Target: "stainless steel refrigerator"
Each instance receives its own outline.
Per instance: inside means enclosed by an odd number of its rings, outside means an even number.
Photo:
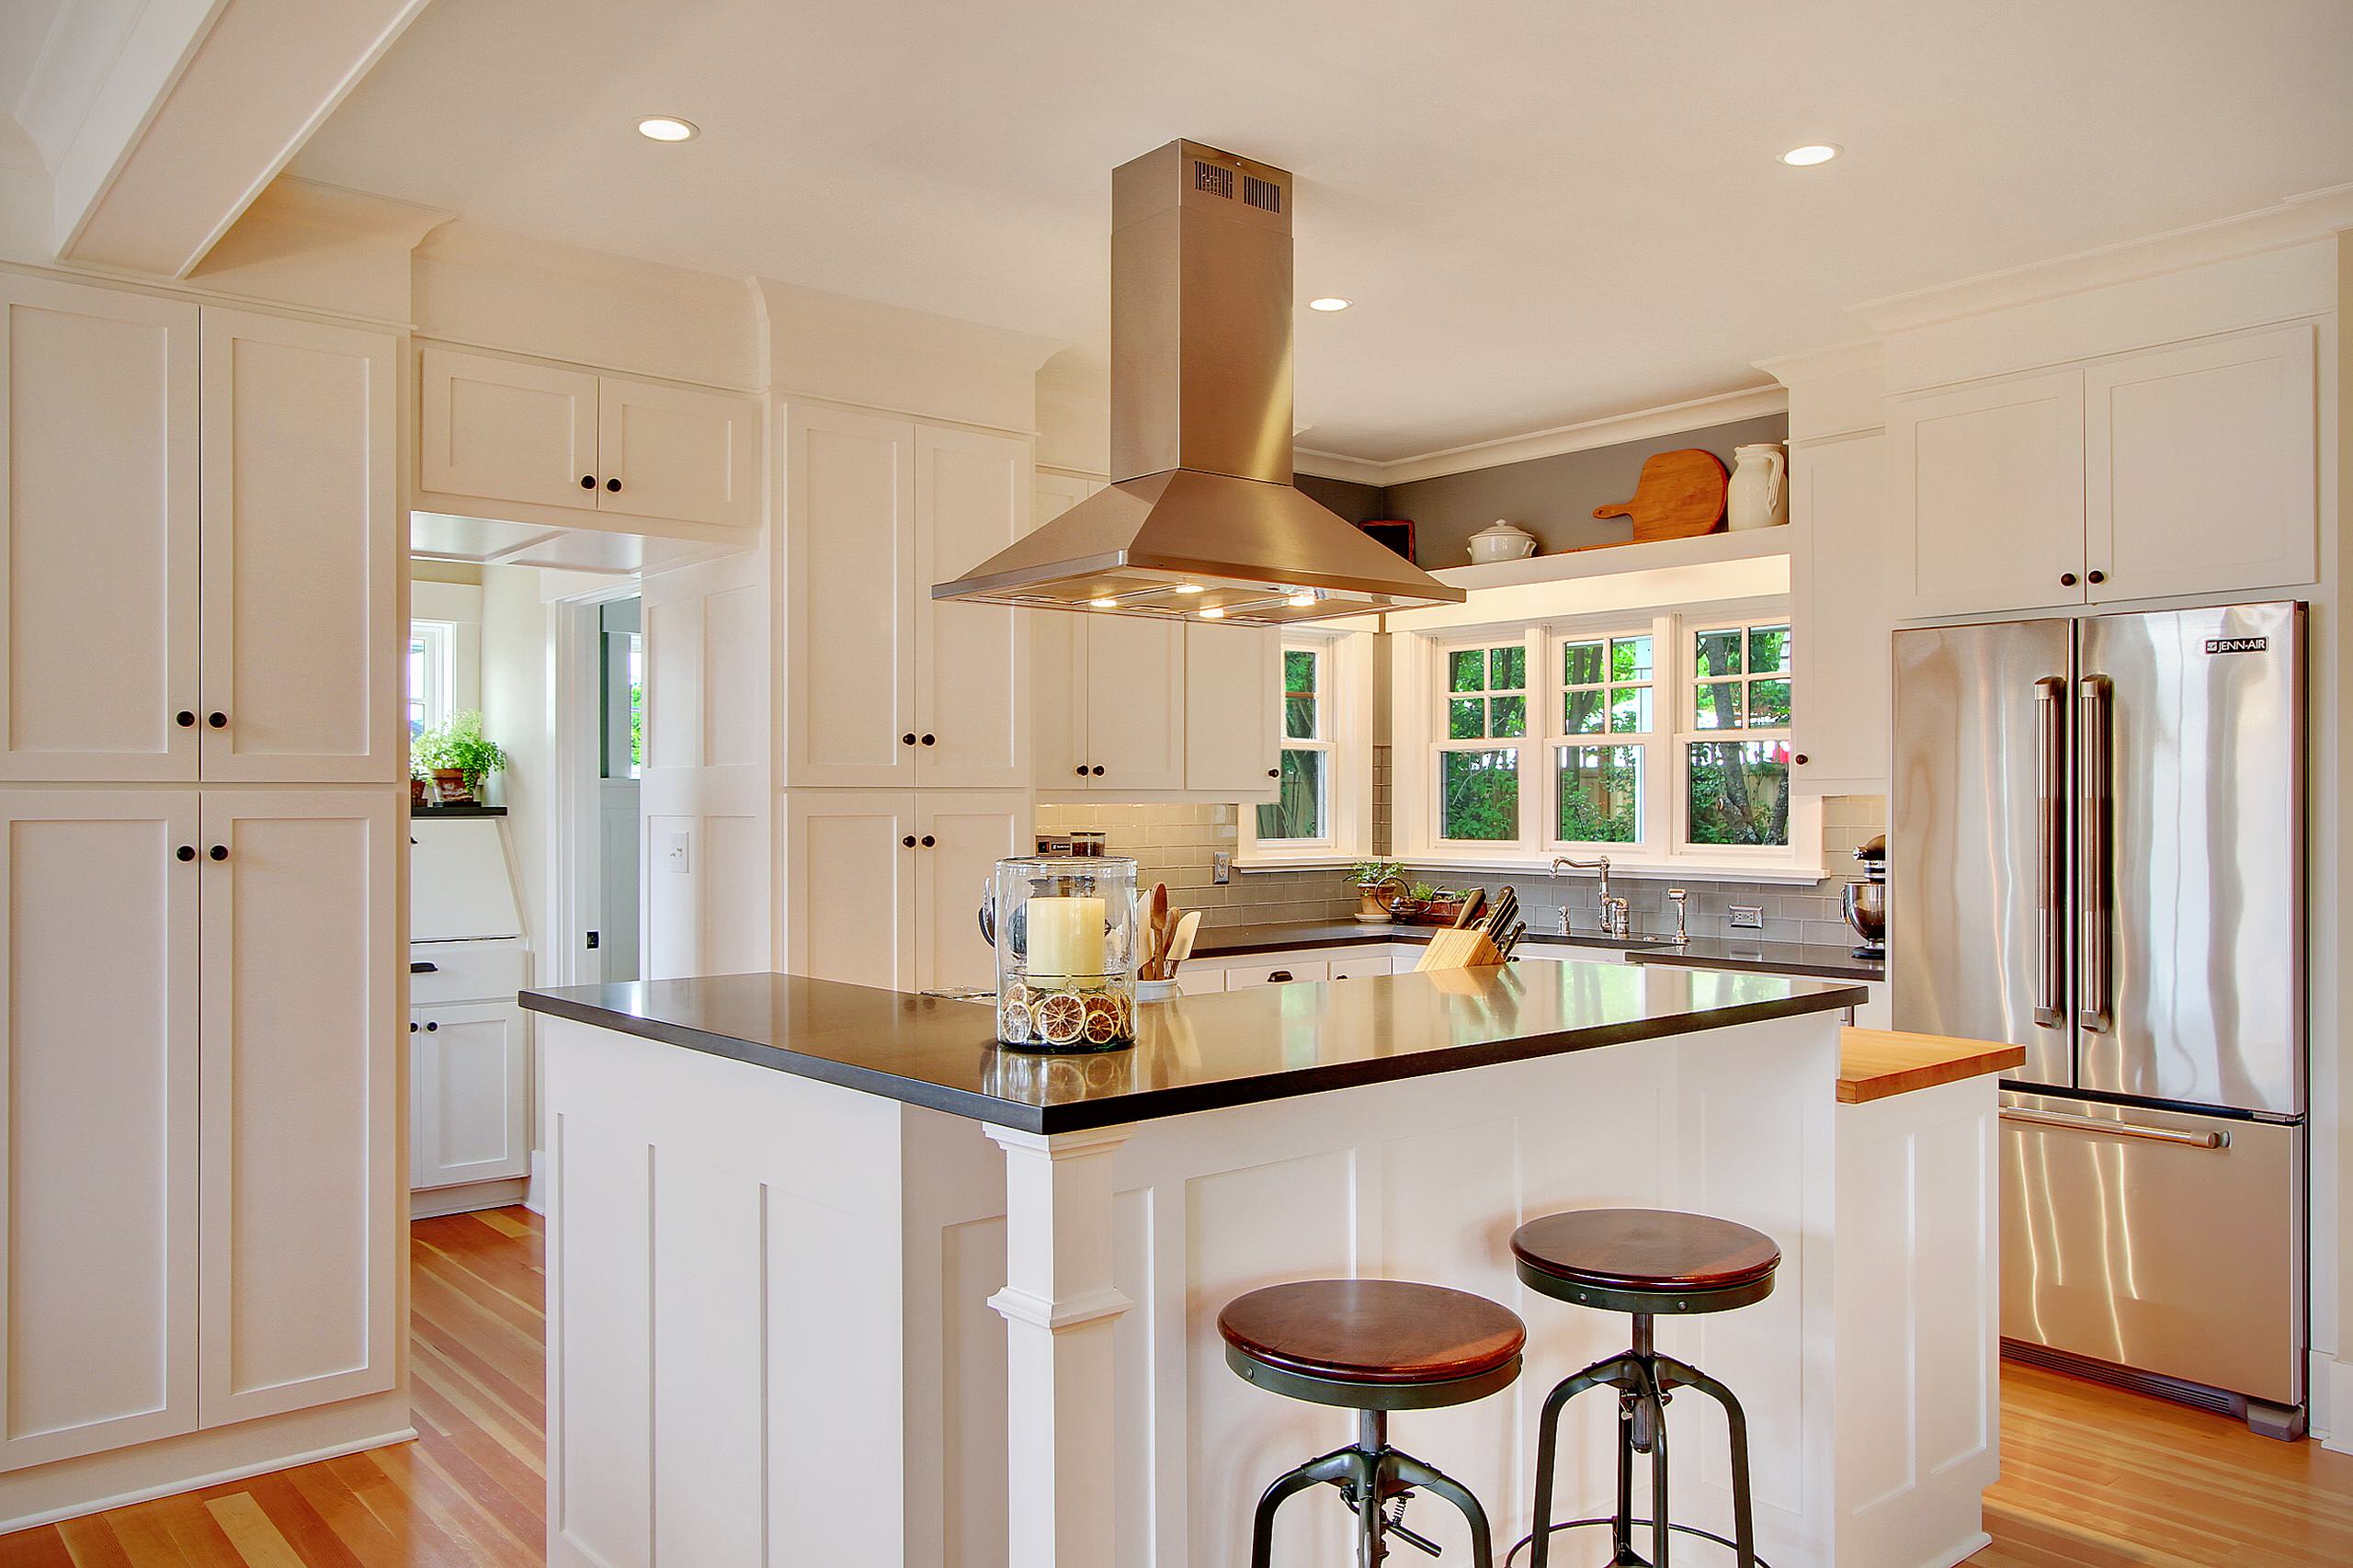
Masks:
[[[1898,1028],[2022,1043],[2028,1060],[2005,1084],[2001,1108],[2002,1333],[2015,1353],[2091,1361],[2180,1397],[2242,1411],[2260,1430],[2300,1431],[2306,1342],[2303,612],[2300,604],[2273,604],[1925,629],[1895,633],[1888,971]]]

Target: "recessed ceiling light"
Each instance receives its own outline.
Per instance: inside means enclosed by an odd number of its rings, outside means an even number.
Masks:
[[[1333,296],[1315,298],[1309,301],[1309,309],[1325,312],[1336,312],[1348,309],[1353,302],[1348,299]]]
[[[648,139],[663,142],[681,142],[694,139],[699,134],[699,128],[690,121],[668,116],[654,116],[642,119],[637,122],[637,131]]]
[[[1226,613],[1222,607],[1211,606],[1205,608],[1199,612],[1200,619],[1222,619]]]
[[[1794,148],[1780,155],[1779,161],[1789,165],[1801,167],[1816,165],[1829,162],[1840,154],[1842,148],[1836,144],[1809,144]]]

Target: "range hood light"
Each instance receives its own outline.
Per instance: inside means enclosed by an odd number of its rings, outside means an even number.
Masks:
[[[1205,591],[1201,585],[1193,584],[1182,584],[1177,585],[1175,591],[1181,595],[1199,595]]]
[[[1117,607],[1120,601],[1114,597],[1096,597],[1088,601],[1092,608],[1101,609],[1109,609]]]
[[[1334,296],[1319,297],[1309,301],[1309,308],[1321,312],[1336,312],[1348,309],[1353,302],[1348,299]]]
[[[1226,612],[1223,607],[1217,606],[1209,606],[1198,612],[1200,618],[1206,619],[1222,619]]]
[[[1291,608],[1311,608],[1319,603],[1323,596],[1313,590],[1306,590],[1286,596],[1285,603]]]

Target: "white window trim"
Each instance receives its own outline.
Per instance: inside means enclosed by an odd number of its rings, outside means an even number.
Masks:
[[[1557,835],[1557,801],[1553,790],[1539,787],[1540,843],[1546,857],[1564,853],[1586,859],[1601,854],[1631,859],[1649,858],[1663,843],[1662,827],[1669,822],[1666,796],[1671,772],[1660,727],[1666,702],[1673,700],[1671,677],[1664,667],[1662,630],[1671,618],[1620,615],[1551,622],[1544,627],[1546,698],[1549,707],[1539,784],[1552,782],[1554,755],[1563,747],[1631,746],[1643,753],[1642,836],[1634,841],[1572,840]],[[1570,735],[1565,733],[1564,648],[1571,642],[1603,641],[1606,676],[1609,639],[1645,636],[1652,642],[1652,675],[1647,681],[1624,684],[1647,687],[1652,698],[1651,728],[1642,732]],[[1614,683],[1605,679],[1601,686],[1607,712],[1607,692]]]
[[[1790,624],[1787,611],[1756,611],[1753,607],[1733,613],[1686,612],[1677,617],[1676,728],[1670,738],[1673,771],[1677,780],[1685,781],[1688,745],[1698,744],[1793,743],[1794,726],[1757,729],[1745,724],[1751,711],[1749,687],[1757,677],[1746,671],[1746,640],[1752,628]],[[1722,858],[1736,863],[1753,859],[1770,864],[1788,860],[1790,852],[1783,847],[1693,844],[1689,839],[1689,792],[1687,785],[1673,791],[1674,841],[1678,855]],[[1742,675],[1699,682],[1690,644],[1700,632],[1737,630],[1743,646]],[[1702,685],[1738,684],[1742,689],[1743,727],[1705,731],[1695,727],[1698,687]],[[1792,848],[1800,842],[1799,797],[1792,783],[1790,836]],[[1793,657],[1786,670],[1763,678],[1790,681],[1793,710],[1798,695]]]
[[[424,709],[424,727],[427,732],[447,723],[453,710],[453,699],[456,622],[426,619],[412,619],[411,639],[422,642],[426,689],[420,693],[404,692],[404,713],[412,697],[422,697]]]
[[[1237,868],[1247,872],[1343,867],[1372,857],[1372,756],[1375,636],[1296,627],[1283,633],[1282,648],[1319,652],[1319,708],[1327,756],[1326,837],[1313,841],[1257,838],[1256,804],[1240,805]],[[1281,737],[1281,704],[1275,704],[1278,748],[1299,745]]]

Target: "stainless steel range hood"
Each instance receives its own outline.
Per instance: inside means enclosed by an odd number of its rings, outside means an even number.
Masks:
[[[1113,175],[1111,455],[1114,483],[955,580],[934,585],[935,599],[1260,624],[1306,621],[1464,600],[1464,591],[1444,585],[1292,486],[1291,176],[1288,172],[1180,140],[1120,166]]]

